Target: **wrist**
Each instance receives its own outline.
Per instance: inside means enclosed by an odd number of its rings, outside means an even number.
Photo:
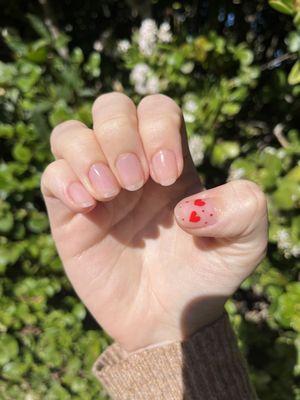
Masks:
[[[123,349],[130,353],[135,353],[150,348],[161,346],[169,343],[188,340],[195,333],[205,327],[210,325],[220,318],[224,313],[224,298],[216,308],[216,302],[214,299],[214,307],[212,307],[212,302],[206,302],[205,305],[201,303],[196,303],[186,308],[181,317],[176,324],[172,324],[167,320],[160,320],[160,324],[154,324],[154,326],[146,332],[142,332],[129,340],[119,343]]]

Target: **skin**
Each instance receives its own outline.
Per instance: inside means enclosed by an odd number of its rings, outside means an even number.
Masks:
[[[173,100],[163,95],[146,96],[137,107],[128,97],[119,93],[109,93],[98,97],[92,108],[94,125],[92,131],[77,121],[67,121],[56,127],[51,136],[51,147],[56,160],[47,167],[43,175],[41,185],[51,225],[52,234],[67,275],[78,295],[104,330],[126,350],[130,352],[169,341],[186,339],[197,330],[217,319],[224,311],[224,303],[253,271],[265,254],[267,242],[267,209],[265,196],[256,184],[245,180],[237,180],[209,190],[204,191],[189,153],[181,110]],[[116,167],[116,159],[124,153],[136,154],[141,162],[143,182],[127,191]],[[89,178],[90,166],[102,161],[112,173],[116,192],[109,197],[103,197],[103,193],[93,186]],[[153,168],[152,156],[161,149],[173,150],[176,160],[175,181],[161,181]],[[70,185],[75,182],[84,193],[86,202],[77,203],[70,195]],[[190,213],[196,210],[197,215],[201,215],[202,207],[208,220],[211,213],[215,214],[208,224],[188,221]],[[198,198],[206,204],[198,207],[193,203]],[[164,176],[170,172],[167,164],[163,172]]]

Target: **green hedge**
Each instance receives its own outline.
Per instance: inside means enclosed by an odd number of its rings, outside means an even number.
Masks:
[[[198,34],[188,33],[187,24],[178,18],[172,29],[160,17],[160,24],[148,19],[134,29],[128,39],[112,38],[95,42],[94,51],[82,50],[62,31],[55,32],[35,14],[26,15],[27,26],[31,33],[23,40],[16,30],[2,29],[2,35],[7,47],[7,61],[0,63],[0,144],[1,152],[0,185],[0,399],[32,400],[47,399],[106,399],[90,371],[91,365],[110,340],[94,323],[74,294],[63,272],[49,233],[49,226],[39,188],[40,175],[51,158],[48,141],[51,128],[60,122],[72,118],[91,124],[91,104],[99,93],[111,90],[122,90],[138,102],[143,95],[158,91],[173,97],[183,108],[193,158],[207,187],[219,184],[231,179],[248,178],[257,182],[267,194],[270,214],[270,235],[268,255],[254,275],[245,282],[234,298],[227,303],[227,308],[250,366],[251,376],[261,398],[268,400],[300,400],[300,286],[298,281],[300,246],[300,217],[297,213],[300,202],[300,144],[299,121],[300,69],[300,8],[298,0],[271,0],[270,5],[287,15],[278,15],[270,8],[268,12],[288,27],[283,33],[284,52],[276,54],[269,62],[262,64],[255,40],[241,40],[231,31],[221,33],[206,26]],[[174,17],[180,7],[180,3],[171,3]],[[232,25],[234,16],[227,14],[227,23]]]

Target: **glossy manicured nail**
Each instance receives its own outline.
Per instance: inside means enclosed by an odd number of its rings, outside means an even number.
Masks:
[[[74,182],[69,185],[69,186],[67,190],[69,195],[73,201],[75,203],[80,207],[86,208],[90,207],[94,205],[95,201],[93,198],[87,191],[80,182]]]
[[[144,182],[144,176],[141,164],[138,158],[135,154],[131,153],[126,153],[119,156],[116,162],[116,167],[121,181],[123,186],[129,191],[133,191],[137,190],[143,186]]]
[[[164,186],[168,186],[174,183],[178,176],[178,172],[175,154],[170,150],[164,149],[166,150],[161,150],[156,153],[152,158],[152,165],[153,171],[155,176],[153,178],[159,183]]]
[[[103,163],[97,163],[92,165],[89,171],[89,178],[94,188],[99,194],[105,198],[112,197],[119,193],[119,188],[116,180],[109,167]]]
[[[199,197],[184,200],[178,203],[174,210],[177,221],[181,224],[190,227],[195,227],[199,228],[208,226],[214,224],[217,220],[217,210],[214,204],[213,199],[203,199]]]

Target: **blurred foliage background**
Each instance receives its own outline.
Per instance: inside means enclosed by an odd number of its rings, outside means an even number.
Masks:
[[[194,1],[175,2],[166,0],[89,1],[51,0],[1,1],[0,74],[0,347],[0,400],[106,399],[105,395],[90,371],[92,363],[109,342],[109,338],[96,325],[74,294],[63,272],[49,233],[49,227],[39,188],[40,174],[51,159],[48,140],[51,129],[59,122],[73,117],[91,125],[90,106],[97,94],[113,90],[124,91],[136,101],[148,93],[162,92],[174,98],[183,107],[193,159],[207,187],[243,177],[256,181],[267,194],[270,214],[270,235],[268,256],[227,305],[228,310],[250,368],[251,376],[260,398],[267,400],[300,400],[300,287],[299,283],[300,227],[299,205],[300,201],[300,101],[300,0]]]

